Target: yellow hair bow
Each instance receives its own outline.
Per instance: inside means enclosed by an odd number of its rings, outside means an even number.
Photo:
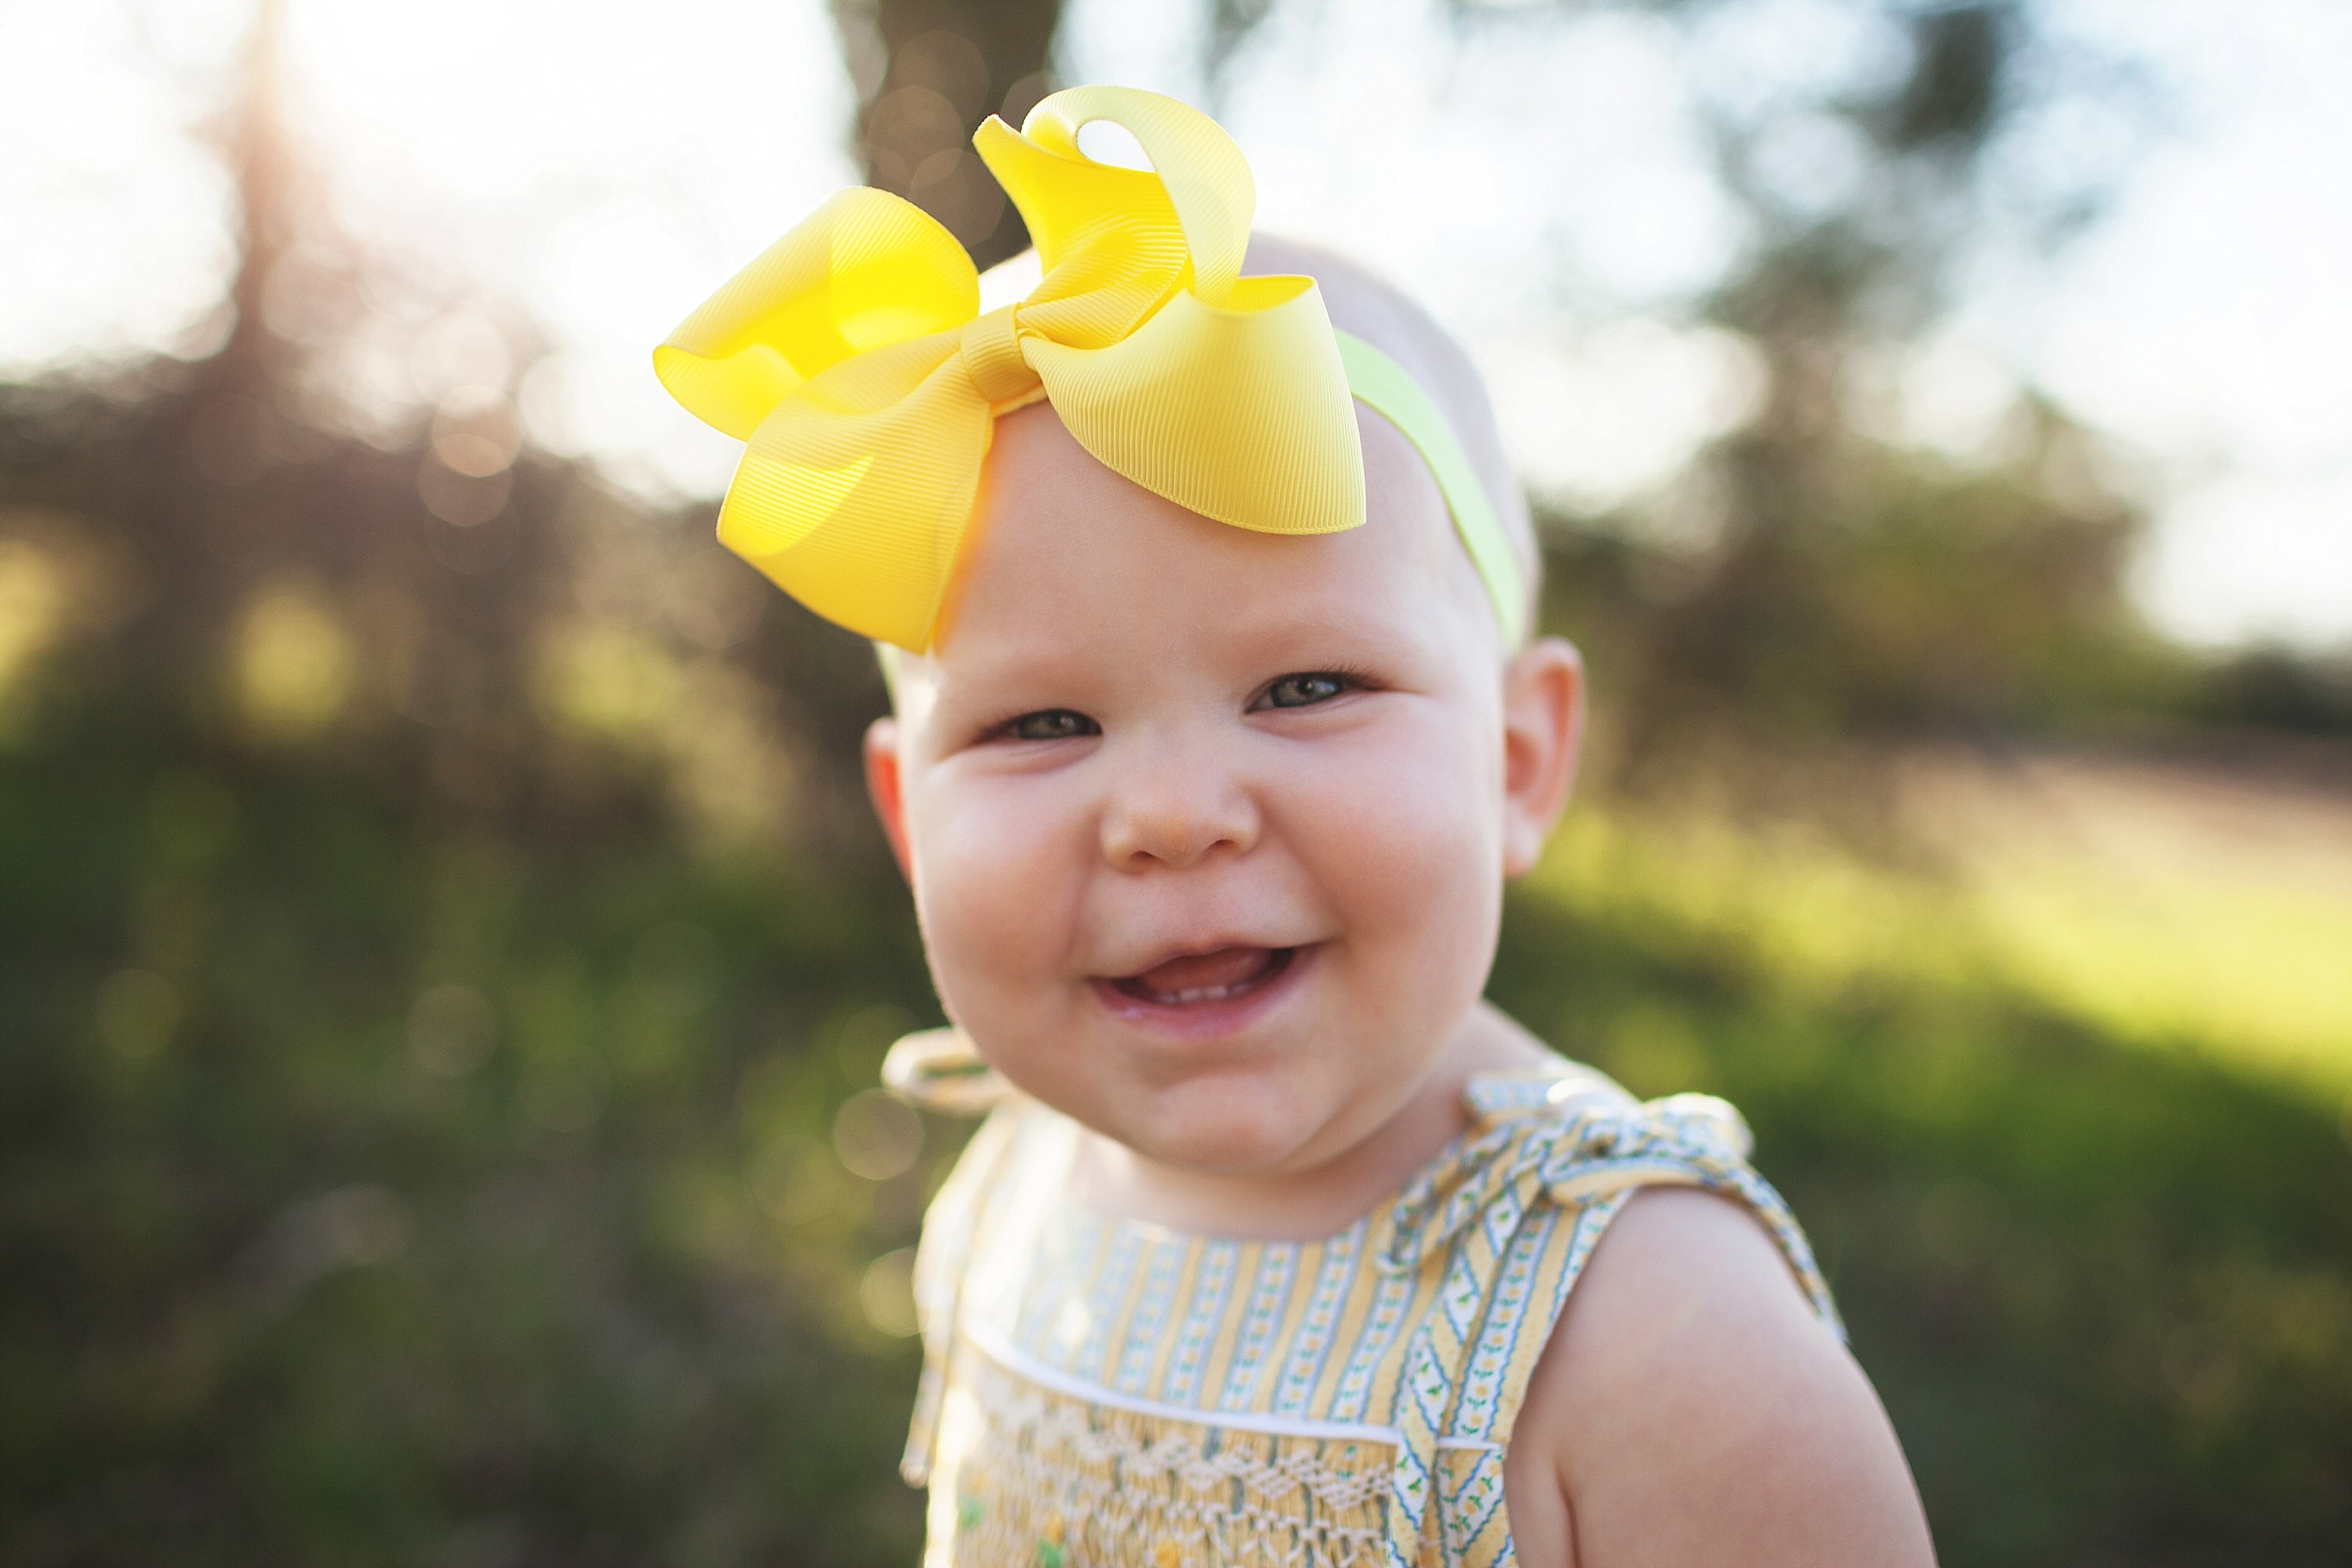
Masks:
[[[992,115],[974,144],[1022,214],[1040,253],[1042,280],[1020,304],[980,315],[977,272],[953,236],[908,201],[868,188],[842,191],[731,280],[655,349],[655,374],[689,411],[749,444],[721,509],[719,538],[812,610],[863,635],[920,652],[929,646],[997,416],[1044,397],[1081,445],[1108,467],[1191,511],[1259,532],[1311,535],[1352,528],[1364,520],[1363,467],[1348,387],[1351,363],[1371,353],[1434,416],[1418,387],[1370,347],[1349,339],[1347,362],[1312,278],[1239,276],[1254,206],[1253,182],[1238,148],[1214,121],[1173,99],[1124,87],[1077,87],[1039,103],[1018,133]],[[1096,164],[1078,151],[1078,129],[1096,119],[1124,125],[1152,161],[1151,172]],[[1467,539],[1473,534],[1432,439],[1467,473],[1441,417],[1424,432],[1368,394],[1428,455]],[[1505,556],[1489,511],[1479,567]]]

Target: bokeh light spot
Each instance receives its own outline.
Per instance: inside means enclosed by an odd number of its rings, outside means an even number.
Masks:
[[[682,684],[675,662],[656,644],[628,628],[607,621],[584,620],[556,628],[545,640],[538,662],[536,691],[541,705],[552,716],[575,728],[618,741],[650,745],[656,740],[667,718],[676,711]]]
[[[444,460],[442,443],[437,441],[431,453],[419,466],[417,483],[418,494],[431,515],[457,528],[471,528],[491,521],[503,511],[511,492],[512,476],[501,464],[491,467],[488,472],[479,476],[453,467]],[[471,437],[461,437],[460,454],[468,461],[479,461],[483,450]]]
[[[833,1147],[842,1166],[855,1175],[873,1181],[886,1181],[909,1170],[920,1154],[923,1135],[920,1118],[913,1109],[882,1090],[864,1090],[847,1101],[836,1115],[832,1134]]]
[[[63,632],[67,617],[67,587],[63,570],[52,554],[29,541],[0,538],[0,737],[9,731],[11,712],[17,709],[38,663]]]
[[[267,740],[291,740],[309,738],[328,727],[342,713],[351,689],[355,663],[351,640],[338,617],[312,588],[285,584],[258,591],[245,614],[234,644],[233,674],[236,700],[249,728]]]
[[[462,388],[441,400],[432,421],[430,441],[435,457],[453,473],[483,480],[503,472],[512,465],[522,448],[524,433],[514,403],[493,387],[473,386]]]
[[[878,1331],[892,1338],[909,1338],[920,1330],[913,1293],[914,1249],[899,1249],[876,1258],[864,1271],[859,1288],[859,1303],[868,1323]]]
[[[756,1204],[775,1221],[786,1226],[800,1226],[839,1214],[850,1193],[839,1163],[826,1145],[800,1134],[789,1133],[769,1141],[754,1157],[746,1176]]]

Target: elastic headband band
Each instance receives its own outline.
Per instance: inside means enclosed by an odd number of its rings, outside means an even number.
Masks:
[[[1498,618],[1506,648],[1517,648],[1525,632],[1525,607],[1520,565],[1488,496],[1444,412],[1402,366],[1365,340],[1334,328],[1351,395],[1383,416],[1412,442],[1434,477],[1460,537],[1478,571]]]

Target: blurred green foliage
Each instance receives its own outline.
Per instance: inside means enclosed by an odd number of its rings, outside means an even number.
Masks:
[[[881,1047],[927,1003],[907,920],[886,885],[696,861],[657,839],[565,850],[430,828],[387,781],[345,765],[227,758],[163,728],[97,727],[0,766],[0,992],[6,1294],[0,1296],[0,1555],[12,1562],[907,1561],[919,1538],[916,1500],[892,1473],[914,1363],[859,1312],[859,1270],[913,1238],[931,1163],[883,1183],[848,1177],[825,1151],[837,1104],[873,1080]]]
[[[2005,462],[1968,465],[1839,430],[1794,438],[1767,429],[1747,432],[1706,452],[1663,506],[1711,510],[1700,546],[1667,540],[1639,513],[1550,517],[1552,616],[1627,681],[1620,694],[1636,754],[1678,756],[1699,730],[1729,732],[1737,743],[1812,750],[1854,735],[2047,736],[2161,730],[2189,715],[2220,717],[2216,678],[2147,630],[2121,588],[2143,518],[2100,477],[2096,438],[2047,407],[2028,406],[2013,415],[2018,437]]]

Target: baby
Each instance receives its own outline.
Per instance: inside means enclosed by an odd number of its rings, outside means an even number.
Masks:
[[[1215,125],[1170,99],[1101,87],[1050,97],[1017,133],[992,120],[976,140],[1039,240],[1040,282],[1017,306],[981,314],[969,263],[944,231],[893,197],[847,192],[714,296],[656,355],[662,377],[696,412],[751,441],[720,535],[813,608],[884,642],[895,710],[867,736],[873,801],[913,891],[935,984],[955,1028],[901,1042],[892,1086],[933,1105],[994,1106],[927,1217],[917,1283],[927,1357],[906,1468],[930,1490],[928,1564],[1881,1564],[1933,1561],[1915,1493],[1886,1419],[1852,1359],[1794,1221],[1750,1167],[1737,1113],[1702,1096],[1641,1104],[1482,1002],[1507,879],[1532,867],[1570,792],[1584,698],[1575,650],[1526,634],[1539,560],[1476,375],[1460,349],[1396,290],[1333,257],[1251,236],[1248,169]],[[1088,162],[1075,132],[1097,118],[1125,124],[1154,161],[1150,173]]]

